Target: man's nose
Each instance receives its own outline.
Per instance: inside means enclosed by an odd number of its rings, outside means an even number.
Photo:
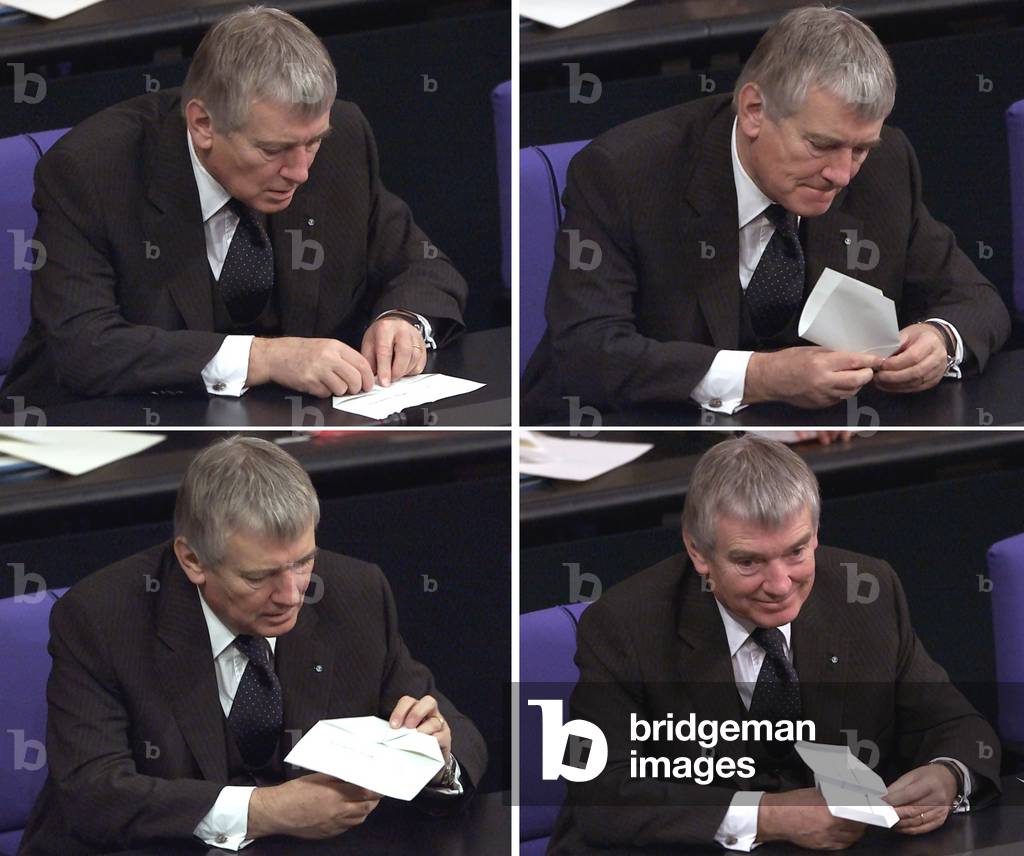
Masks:
[[[299,604],[302,600],[304,591],[301,585],[303,577],[292,570],[285,570],[280,576],[274,592],[274,599],[278,604],[291,607]]]
[[[845,147],[839,147],[829,154],[827,165],[822,171],[822,177],[838,188],[842,188],[848,185],[852,177],[854,167],[852,149]]]
[[[764,593],[774,598],[781,598],[788,594],[792,586],[792,581],[789,575],[788,570],[784,562],[780,560],[769,561],[762,575],[762,589]]]
[[[297,147],[288,151],[284,165],[279,173],[289,181],[298,184],[304,183],[308,178],[308,172],[313,160],[314,154],[307,152],[304,147]]]

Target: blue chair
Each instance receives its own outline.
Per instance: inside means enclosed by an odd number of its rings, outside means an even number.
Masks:
[[[544,308],[549,278],[554,259],[554,243],[564,215],[561,199],[565,184],[566,172],[571,158],[590,141],[575,141],[564,143],[530,147],[520,150],[520,268],[519,272],[520,306],[520,372],[524,371],[529,359],[542,337],[546,326]]]
[[[992,587],[992,616],[999,711],[999,734],[1005,746],[1019,755],[1024,747],[1024,624],[1020,618],[1024,613],[1024,533],[994,543],[988,550],[987,561]]]
[[[511,288],[511,172],[512,130],[511,126],[512,110],[511,81],[507,81],[498,85],[491,93],[492,109],[495,133],[502,244],[502,275],[506,290]]]
[[[0,384],[8,370],[14,354],[28,328],[30,317],[31,265],[36,264],[36,257],[28,249],[28,242],[34,234],[37,220],[32,204],[34,170],[39,159],[67,129],[20,135],[0,140],[0,172],[4,177],[0,192],[0,281],[4,285],[0,300]]]
[[[0,853],[16,853],[29,812],[46,779],[47,772],[45,750],[47,705],[46,685],[51,663],[47,648],[49,637],[49,617],[53,604],[67,589],[58,589],[0,600],[0,649],[5,659],[4,669],[0,673]]]
[[[542,694],[544,698],[562,697],[563,709],[567,708],[568,696],[580,677],[574,661],[576,650],[576,630],[580,615],[589,605],[588,601],[565,606],[560,606],[524,614],[520,618],[520,856],[543,856],[559,810],[565,798],[565,785],[562,780],[546,781],[541,778],[540,710],[526,704],[529,694]]]

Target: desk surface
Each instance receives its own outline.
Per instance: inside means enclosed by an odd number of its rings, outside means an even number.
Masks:
[[[159,395],[145,394],[105,397],[45,408],[46,426],[114,426],[159,428],[185,426],[214,427],[283,427],[300,426],[308,428],[368,426],[378,423],[363,417],[333,409],[330,399],[318,399],[276,386],[253,388],[240,399],[202,394]],[[425,371],[442,373],[485,383],[479,390],[408,410],[406,425],[487,426],[509,426],[511,418],[511,329],[506,327],[468,333],[449,346],[429,355]],[[0,426],[16,424],[16,415],[0,413]],[[28,416],[26,428],[37,424],[35,416]]]
[[[172,41],[199,34],[221,17],[240,5],[230,0],[105,0],[103,2],[56,21],[30,16],[18,16],[17,20],[0,25],[0,58],[15,59],[50,53],[66,53],[72,49],[95,49],[130,38],[153,38]],[[429,3],[425,0],[275,0],[274,6],[298,16],[334,11],[345,15],[349,26],[355,13],[388,14],[393,24],[406,22],[424,14],[424,9],[433,15],[447,11],[473,10],[493,4],[463,0]]]
[[[855,397],[829,408],[818,410],[807,410],[780,403],[767,403],[750,406],[731,416],[699,410],[695,406],[601,413],[601,426],[625,427],[669,426],[715,428],[776,427],[827,427],[861,429],[882,429],[894,427],[986,427],[1024,423],[1024,355],[1022,349],[994,354],[982,375],[958,381],[946,380],[930,390],[908,395],[885,394],[870,384]],[[584,430],[591,427],[588,417]]]
[[[313,841],[279,837],[263,839],[244,849],[245,856],[326,856],[330,854],[358,854],[368,856],[399,856],[413,853],[424,856],[472,856],[510,854],[511,818],[508,793],[495,792],[475,795],[465,815],[449,818],[430,817],[407,805],[385,798],[363,825],[332,839]],[[207,851],[221,855],[224,851],[184,843],[121,852],[118,856],[191,856]]]
[[[636,0],[627,6],[613,10],[566,28],[556,29],[529,22],[521,28],[520,64],[526,73],[533,67],[584,58],[605,59],[613,55],[663,49],[675,52],[689,44],[721,38],[737,39],[757,37],[788,10],[806,5],[805,0]],[[980,14],[1013,5],[1004,0],[851,0],[842,6],[858,17],[874,25],[880,20],[892,16],[952,14]]]
[[[615,432],[601,432],[600,440],[654,443],[654,448],[630,464],[587,482],[551,481],[521,492],[520,521],[523,525],[551,522],[560,518],[597,513],[609,513],[642,503],[671,501],[681,508],[687,490],[689,478],[700,456],[718,438],[699,432]],[[808,462],[819,478],[848,471],[865,471],[870,467],[890,469],[928,462],[955,461],[960,466],[979,456],[1006,453],[1024,454],[1024,432],[1004,431],[944,432],[885,431],[866,436],[855,436],[851,442],[822,446],[815,443],[802,443],[794,447]]]

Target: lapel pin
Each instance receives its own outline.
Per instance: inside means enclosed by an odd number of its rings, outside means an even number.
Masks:
[[[839,660],[838,656],[834,655],[830,657],[830,663],[834,665],[838,664]]]
[[[323,668],[322,664],[318,663],[314,663],[313,670],[318,673],[322,673],[323,672]]]
[[[315,225],[315,219],[310,217],[307,221],[307,225],[311,227]]]

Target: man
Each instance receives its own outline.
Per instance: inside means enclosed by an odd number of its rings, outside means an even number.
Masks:
[[[364,821],[381,796],[323,774],[307,774],[282,762],[293,744],[320,719],[374,715],[436,737],[446,764],[415,800],[430,813],[449,814],[462,810],[483,773],[487,754],[480,733],[436,688],[428,668],[412,659],[400,636],[391,590],[378,567],[315,548],[319,505],[308,477],[296,461],[271,442],[236,436],[205,449],[189,465],[177,497],[174,540],[123,560],[80,581],[55,605],[51,619],[52,670],[48,686],[48,778],[26,825],[21,855],[90,854],[137,847],[156,840],[200,838],[208,844],[235,850],[260,837],[279,834],[310,838],[333,837]]]
[[[34,274],[31,326],[13,361],[0,396],[7,407],[16,396],[38,405],[121,393],[180,390],[239,396],[251,387],[271,382],[319,397],[371,389],[375,374],[382,385],[423,370],[427,349],[448,342],[460,332],[467,289],[464,280],[413,221],[409,208],[382,185],[374,139],[365,117],[354,104],[336,100],[336,72],[321,41],[294,17],[275,9],[253,8],[230,15],[205,34],[182,88],[150,93],[104,110],[66,134],[38,163],[34,204],[40,218],[35,236],[46,251],[45,261]]]
[[[689,403],[727,414],[754,402],[773,400],[808,408],[825,407],[856,394],[867,382],[891,393],[911,393],[934,387],[943,378],[979,372],[1009,334],[1009,316],[997,293],[959,249],[950,230],[932,218],[922,200],[921,178],[915,154],[902,132],[882,124],[894,104],[895,76],[887,53],[867,26],[839,9],[805,8],[792,11],[766,33],[741,72],[733,96],[712,96],[631,121],[596,138],[570,164],[546,310],[548,329],[524,376],[525,421],[568,422],[566,399],[603,409],[667,409]],[[895,301],[901,330],[899,351],[888,358],[809,347],[796,333],[805,297],[827,267],[869,283]]]
[[[663,749],[636,743],[629,727],[632,714],[646,721],[695,716],[697,721],[811,721],[816,743],[847,745],[882,776],[899,819],[894,832],[921,835],[942,825],[952,810],[978,809],[997,795],[1000,759],[997,736],[930,658],[913,631],[900,580],[884,561],[818,545],[819,494],[816,479],[801,458],[778,442],[751,435],[721,442],[703,456],[691,477],[682,523],[687,556],[677,555],[611,588],[583,614],[578,631],[579,682],[571,698],[571,716],[595,723],[608,737],[608,762],[602,773],[588,783],[572,784],[553,833],[551,854],[578,853],[591,846],[636,848],[713,842],[746,852],[759,843],[779,840],[814,849],[838,849],[854,843],[865,826],[832,816],[792,744],[753,739],[717,744],[715,759],[753,758],[754,777],[729,776],[726,769],[705,784],[681,778],[641,778],[632,773],[630,754],[678,756],[694,743],[662,742]],[[851,573],[871,583],[871,592],[849,597]]]

